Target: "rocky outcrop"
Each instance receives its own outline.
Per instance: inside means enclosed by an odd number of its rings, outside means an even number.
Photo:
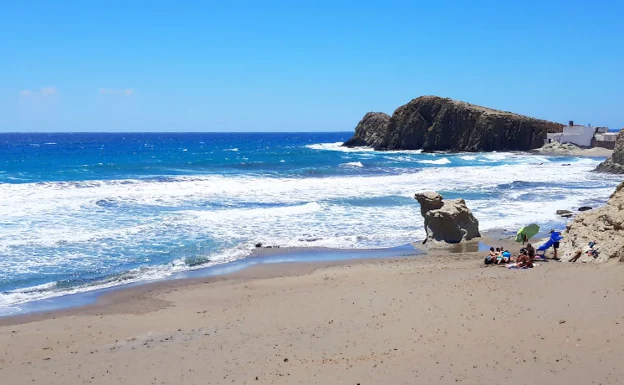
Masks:
[[[421,149],[425,151],[497,151],[514,150],[523,151],[535,149],[543,145],[547,132],[558,132],[562,130],[562,125],[511,113],[482,107],[450,99],[433,96],[424,96],[413,100],[397,109],[386,122],[387,115],[378,113],[368,113],[356,128],[354,136],[343,145],[348,146],[370,146],[380,150]]]
[[[384,113],[378,112],[368,112],[358,124],[355,130],[356,134],[343,145],[350,147],[366,146],[370,143],[374,143],[383,142],[383,137],[379,135],[385,135],[390,118],[390,116]]]
[[[587,255],[583,255],[580,260],[587,262],[604,262],[612,258],[617,258],[624,263],[624,182],[618,186],[616,190],[611,196],[605,206],[594,210],[583,212],[576,216],[574,220],[568,224],[564,234],[564,239],[561,243],[561,249],[564,260],[568,260],[573,257],[575,253],[581,250],[591,242],[595,241],[599,251],[599,257],[596,259]]]
[[[581,148],[573,144],[568,143],[562,144],[558,142],[552,142],[534,150],[532,152],[541,154],[564,155],[570,155],[580,152]]]
[[[431,241],[434,245],[438,243],[457,243],[479,237],[478,220],[474,217],[463,199],[445,200],[439,193],[430,191],[415,194],[415,198],[419,203],[421,207],[421,214],[424,219],[425,228],[427,237],[425,242]]]
[[[615,148],[610,158],[603,162],[597,167],[595,171],[599,172],[617,174],[624,174],[624,129],[617,136]]]

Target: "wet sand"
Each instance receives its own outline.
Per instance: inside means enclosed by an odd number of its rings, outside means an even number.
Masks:
[[[510,270],[499,267],[482,267],[480,253],[433,251],[426,257],[255,266],[228,276],[162,282],[109,293],[95,305],[35,315],[0,319],[0,376],[6,384],[401,384],[425,383],[444,384],[621,384],[624,337],[624,266],[613,263],[589,266],[549,262],[530,270]]]

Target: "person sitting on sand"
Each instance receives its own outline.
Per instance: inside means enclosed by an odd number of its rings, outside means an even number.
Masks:
[[[484,261],[486,265],[494,263],[496,260],[497,255],[495,250],[494,247],[490,247],[490,251],[488,255],[486,256],[485,261]]]
[[[509,268],[529,268],[533,267],[532,260],[528,255],[527,249],[523,248],[522,248],[517,258],[516,259],[516,263],[512,264],[513,265],[508,265]]]
[[[532,268],[533,264],[531,259],[526,252],[525,253],[520,255],[517,259],[517,267],[520,268]]]
[[[528,243],[525,249],[528,256],[531,260],[534,260],[536,255],[536,251],[534,247],[530,244],[532,243]]]
[[[501,264],[503,261],[502,253],[502,249],[500,248],[496,248],[495,250],[496,259],[495,263],[497,264]]]

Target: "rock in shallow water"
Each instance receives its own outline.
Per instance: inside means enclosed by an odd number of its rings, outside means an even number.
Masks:
[[[478,221],[473,215],[466,205],[465,201],[461,199],[448,200],[444,201],[442,196],[436,192],[429,191],[415,194],[415,198],[421,206],[421,213],[425,222],[425,228],[427,235],[425,242],[442,243],[457,243],[479,237]]]

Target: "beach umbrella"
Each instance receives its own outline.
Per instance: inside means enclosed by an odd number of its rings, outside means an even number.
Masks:
[[[524,242],[529,240],[530,238],[534,236],[539,232],[540,228],[537,224],[531,224],[529,225],[524,227],[519,230],[517,234],[516,241],[516,242],[525,244],[524,243]]]

